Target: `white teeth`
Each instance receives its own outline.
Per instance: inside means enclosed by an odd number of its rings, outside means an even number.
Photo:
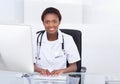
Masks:
[[[54,28],[50,28],[49,30],[54,30]]]

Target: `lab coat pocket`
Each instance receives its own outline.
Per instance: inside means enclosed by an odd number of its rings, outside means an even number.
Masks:
[[[63,52],[64,51],[59,51],[61,52],[57,52],[55,55],[54,60],[56,63],[65,62],[66,61],[66,57]]]

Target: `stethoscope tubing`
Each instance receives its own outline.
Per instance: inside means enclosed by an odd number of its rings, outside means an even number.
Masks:
[[[40,32],[37,37],[37,57],[35,57],[36,60],[40,60],[40,56],[39,58],[40,52],[40,48],[42,43],[42,39],[44,32]],[[61,47],[62,45],[62,50],[65,56],[64,43],[64,36],[62,34],[62,43]],[[39,38],[40,38],[40,39],[39,40]],[[37,64],[37,61],[36,62]]]

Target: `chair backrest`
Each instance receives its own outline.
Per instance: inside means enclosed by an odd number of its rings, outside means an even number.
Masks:
[[[66,29],[60,29],[61,31],[72,36],[74,41],[75,41],[75,43],[78,49],[80,57],[82,60],[81,56],[82,58],[81,54],[82,56],[81,50],[82,52],[82,34],[80,30]],[[77,72],[80,72],[81,70],[81,59],[80,61],[77,62]]]
[[[67,34],[72,36],[74,41],[75,41],[75,43],[79,52],[80,57],[82,60],[81,56],[82,58],[81,54],[82,56],[81,50],[82,52],[82,44],[81,46],[82,42],[82,34],[80,30],[68,29],[60,29],[61,31]],[[80,72],[81,70],[81,60],[77,62],[77,71],[75,72]],[[44,33],[44,29],[43,31],[38,31],[36,34],[40,33]],[[39,37],[40,34],[37,36]]]

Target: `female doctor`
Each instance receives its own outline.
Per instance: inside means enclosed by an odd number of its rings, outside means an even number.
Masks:
[[[34,68],[35,72],[38,72],[43,75],[58,75],[69,72],[75,72],[77,69],[76,62],[80,60],[80,57],[76,46],[72,37],[71,36],[66,34],[62,32],[58,29],[59,25],[60,25],[61,19],[62,18],[60,13],[59,10],[53,7],[49,7],[44,10],[42,14],[41,19],[45,28],[45,31],[43,35],[42,34],[41,45],[39,48],[39,51],[36,53],[39,53],[39,56],[36,56],[40,58],[38,59],[36,59],[34,64]],[[67,60],[69,64],[68,68],[67,66]],[[62,48],[64,44],[64,49],[62,49]]]

